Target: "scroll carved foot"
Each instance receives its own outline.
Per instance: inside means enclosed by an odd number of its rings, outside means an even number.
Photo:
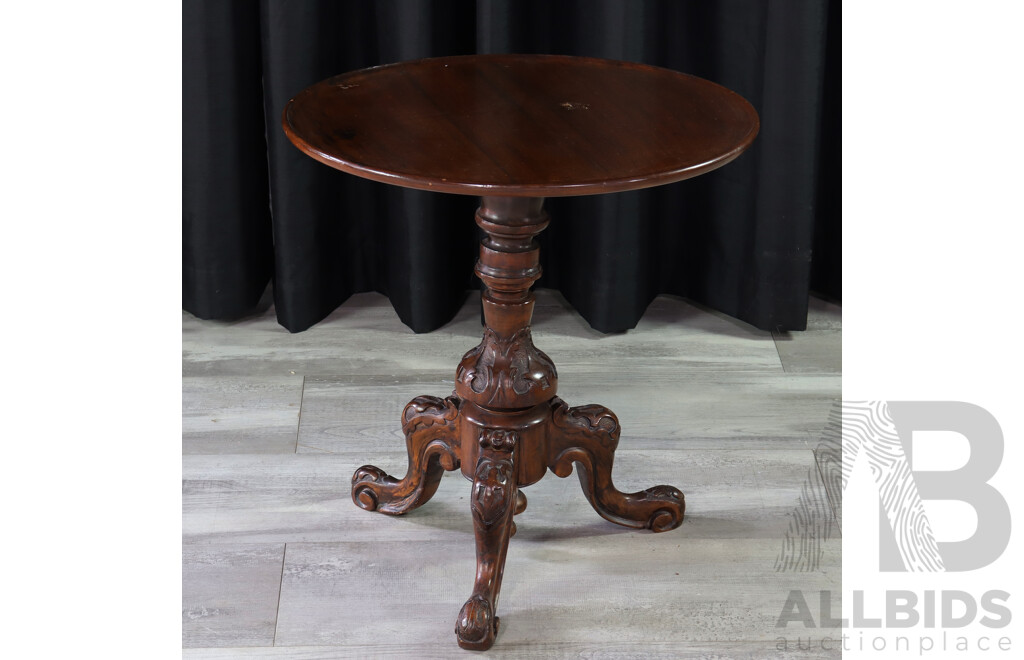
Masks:
[[[553,401],[553,415],[549,467],[558,476],[563,478],[571,474],[575,462],[583,490],[588,500],[600,516],[614,523],[633,528],[646,528],[656,532],[668,531],[682,524],[685,508],[684,494],[672,486],[660,485],[635,493],[623,493],[614,488],[611,475],[615,450],[617,446],[620,430],[617,418],[610,410],[601,406],[591,405],[570,408],[566,403],[556,397]]]
[[[498,630],[497,604],[512,525],[513,514],[518,505],[516,459],[519,436],[514,431],[486,430],[479,435],[480,450],[470,499],[476,541],[477,567],[473,593],[461,610],[455,628],[458,644],[463,648],[473,650],[486,650],[493,644]]]
[[[352,498],[356,505],[364,509],[394,515],[406,513],[427,502],[436,491],[444,471],[460,468],[458,421],[460,400],[454,397],[442,399],[431,396],[421,396],[412,400],[403,411],[402,420],[407,443],[408,469],[404,479],[398,480],[375,466],[363,466],[356,470],[352,479]]]

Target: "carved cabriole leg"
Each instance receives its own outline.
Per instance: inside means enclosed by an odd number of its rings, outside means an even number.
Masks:
[[[564,478],[570,474],[575,462],[584,493],[595,510],[607,520],[628,527],[650,529],[657,533],[673,529],[682,524],[685,508],[684,494],[672,486],[660,485],[635,493],[622,493],[614,487],[611,476],[614,454],[618,442],[620,427],[614,414],[604,406],[590,405],[570,408],[566,403],[556,397],[552,402],[552,413],[550,443],[550,467],[557,476]]]
[[[477,568],[473,592],[463,607],[457,620],[455,630],[459,646],[472,650],[485,650],[491,647],[497,634],[499,621],[496,612],[502,577],[512,526],[512,518],[518,502],[516,458],[520,436],[514,431],[491,429],[481,433],[479,437],[480,446],[470,499],[476,542]]]
[[[631,495],[616,490],[610,477],[620,429],[614,414],[599,405],[571,408],[556,397],[557,373],[552,360],[533,345],[530,327],[535,300],[529,289],[540,276],[539,249],[534,237],[549,224],[541,198],[484,197],[476,214],[477,224],[485,231],[475,271],[486,287],[481,297],[486,326],[480,344],[464,355],[457,369],[454,395],[445,399],[423,395],[413,400],[402,413],[410,467],[401,481],[372,466],[363,466],[353,474],[352,498],[359,507],[391,514],[402,514],[424,504],[436,491],[444,470],[460,469],[473,483],[470,501],[476,541],[477,569],[472,595],[462,608],[455,629],[459,646],[473,650],[490,649],[498,632],[497,604],[509,541],[516,528],[512,517],[526,509],[526,498],[518,489],[539,481],[549,468],[562,478],[569,475],[575,465],[586,496],[600,516],[618,524],[661,532],[678,527],[684,515],[684,495],[671,486],[657,486]]]
[[[398,480],[376,467],[367,465],[357,469],[352,478],[352,497],[354,502],[363,509],[395,515],[406,513],[427,502],[436,491],[445,470],[454,470],[460,468],[459,435],[459,411],[461,402],[454,396],[443,399],[432,396],[421,396],[412,400],[403,411],[402,420],[407,443],[408,469],[405,478]]]

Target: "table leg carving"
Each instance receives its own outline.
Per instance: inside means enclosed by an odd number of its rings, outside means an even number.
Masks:
[[[457,369],[453,395],[445,399],[428,396],[416,397],[402,413],[409,463],[407,474],[401,481],[372,466],[361,466],[353,476],[352,498],[363,509],[398,515],[425,504],[436,491],[444,470],[460,469],[473,482],[470,501],[475,537],[477,562],[473,593],[460,610],[455,629],[458,645],[469,650],[485,650],[493,646],[498,630],[497,604],[509,541],[517,529],[513,517],[526,509],[527,499],[518,488],[538,482],[549,469],[564,478],[576,468],[586,497],[600,516],[619,525],[662,532],[680,526],[685,506],[682,492],[670,486],[658,486],[636,493],[622,493],[615,488],[610,474],[620,431],[617,417],[605,407],[593,405],[571,408],[556,396],[558,375],[553,361],[533,345],[530,326],[535,300],[529,289],[540,276],[539,247],[534,239],[549,223],[540,198],[484,197],[475,217],[484,233],[476,272],[486,287],[481,299],[486,325],[481,343],[464,355]]]
[[[495,613],[512,525],[513,514],[519,504],[515,458],[519,436],[514,431],[486,430],[479,437],[480,448],[471,495],[471,507],[476,541],[477,569],[473,592],[461,610],[455,628],[458,644],[463,648],[473,650],[485,650],[491,647],[497,634],[499,621]]]
[[[454,396],[443,399],[432,396],[421,396],[412,400],[404,409],[402,419],[407,444],[408,468],[405,477],[399,480],[370,464],[356,470],[352,479],[352,500],[363,509],[394,515],[406,513],[427,502],[435,493],[445,470],[454,470],[460,468],[458,422],[460,400]]]
[[[636,493],[622,493],[614,487],[611,475],[614,456],[621,428],[614,413],[600,405],[587,405],[570,408],[564,401],[556,397],[552,401],[552,426],[549,467],[558,476],[563,478],[571,474],[575,462],[584,494],[598,514],[613,523],[634,528],[645,528],[658,532],[674,529],[682,523],[685,509],[684,495],[672,486],[658,485]]]

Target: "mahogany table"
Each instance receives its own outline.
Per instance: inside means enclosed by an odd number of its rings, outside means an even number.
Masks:
[[[741,96],[711,82],[669,70],[633,63],[550,55],[481,55],[430,59],[387,65],[339,75],[307,88],[286,104],[281,122],[288,137],[302,151],[329,166],[365,178],[410,188],[482,196],[475,222],[485,231],[475,271],[486,287],[482,295],[485,323],[482,342],[463,356],[456,373],[455,390],[450,397],[421,396],[410,401],[401,416],[410,466],[401,480],[373,466],[362,466],[352,477],[352,499],[361,508],[398,516],[423,504],[435,493],[444,471],[460,469],[472,483],[470,506],[476,538],[477,572],[472,594],[459,613],[455,629],[459,646],[480,651],[492,646],[498,629],[496,608],[509,539],[516,532],[513,517],[527,507],[521,488],[539,481],[549,468],[560,477],[569,476],[575,464],[584,493],[598,514],[615,524],[661,532],[681,525],[685,496],[673,486],[660,485],[635,493],[622,493],[613,486],[611,472],[620,430],[616,415],[600,405],[571,407],[556,396],[557,372],[551,359],[533,345],[530,326],[535,299],[529,288],[541,275],[535,238],[548,224],[543,197],[609,193],[671,183],[707,172],[732,161],[752,143],[760,126],[757,113]]]

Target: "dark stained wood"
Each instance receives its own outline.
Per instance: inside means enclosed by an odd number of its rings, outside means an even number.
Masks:
[[[548,217],[542,208],[543,198],[500,198],[484,197],[476,216],[477,224],[487,233],[480,246],[480,255],[475,271],[485,285],[482,301],[486,326],[482,343],[464,356],[457,369],[455,391],[463,399],[490,409],[510,409],[523,408],[550,400],[556,392],[557,374],[552,360],[534,346],[529,325],[535,303],[529,289],[540,276],[539,249],[533,237],[548,225]],[[503,223],[509,218],[516,218],[516,224]]]
[[[549,468],[560,477],[569,476],[575,464],[586,498],[603,518],[621,525],[661,532],[680,526],[685,508],[683,493],[670,486],[658,486],[633,494],[620,493],[612,483],[611,470],[620,431],[617,419],[608,409],[595,405],[572,408],[556,396],[557,374],[553,361],[533,345],[530,330],[534,301],[530,288],[540,275],[536,235],[549,224],[541,198],[484,197],[475,218],[485,233],[476,270],[486,287],[482,297],[486,325],[481,343],[466,354],[457,369],[455,394],[445,399],[429,396],[416,397],[402,414],[410,467],[401,481],[372,466],[361,466],[353,476],[352,498],[359,507],[397,516],[425,503],[435,492],[444,470],[460,469],[473,483],[470,500],[477,547],[477,571],[473,591],[457,618],[456,635],[460,647],[483,651],[493,644],[499,629],[496,607],[509,541],[515,532],[514,515],[526,509],[526,498],[518,489],[540,481]]]
[[[307,154],[333,167],[366,178],[402,186],[443,192],[495,196],[567,196],[622,191],[675,182],[707,172],[731,161],[751,144],[759,129],[757,113],[741,96],[712,82],[670,70],[635,63],[552,55],[478,55],[427,59],[382,66],[339,75],[305,89],[286,104],[282,119],[288,138]]]
[[[401,415],[408,453],[408,473],[400,480],[371,465],[360,467],[352,477],[352,500],[364,509],[398,516],[427,502],[436,491],[444,471],[460,469],[472,483],[470,502],[476,541],[477,570],[473,590],[457,618],[455,632],[460,647],[486,651],[498,636],[497,602],[510,538],[515,534],[514,515],[526,509],[526,499],[519,489],[539,481],[549,469],[562,478],[576,469],[585,495],[599,515],[616,524],[662,532],[681,525],[686,505],[680,490],[664,485],[626,494],[614,488],[611,473],[620,430],[616,415],[600,405],[571,407],[556,396],[558,379],[554,362],[533,344],[530,325],[535,300],[530,288],[541,274],[537,236],[550,222],[543,208],[544,197],[621,191],[668,183],[701,174],[731,161],[750,145],[758,130],[758,116],[743,98],[713,83],[672,71],[638,64],[559,56],[483,55],[406,62],[335,76],[300,93],[285,107],[282,124],[291,141],[311,156],[342,171],[401,186],[483,196],[475,219],[484,234],[475,271],[485,286],[482,298],[486,326],[480,344],[465,354],[457,368],[454,393],[450,397],[418,396]]]
[[[408,512],[427,502],[436,491],[444,471],[458,469],[460,460],[459,445],[459,400],[453,396],[443,399],[432,396],[419,396],[409,403],[402,413],[402,427],[406,436],[409,465],[405,479],[397,480],[375,466],[361,466],[354,474],[352,480],[352,497],[354,502],[363,509],[396,515]]]
[[[475,469],[470,501],[476,539],[477,571],[472,594],[460,611],[455,630],[459,646],[472,650],[486,650],[492,645],[498,632],[499,620],[495,612],[509,542],[512,532],[514,511],[517,499],[517,485],[515,456],[519,450],[520,436],[515,430],[489,429],[479,434],[478,442],[479,450]]]
[[[559,478],[570,475],[575,462],[584,493],[592,506],[602,517],[614,523],[635,528],[645,528],[657,532],[674,529],[682,523],[685,507],[684,495],[672,486],[660,485],[635,493],[628,494],[618,491],[613,485],[611,475],[614,453],[618,443],[620,429],[617,417],[607,408],[597,405],[570,407],[557,397],[552,401],[551,442],[548,455],[550,468]]]

